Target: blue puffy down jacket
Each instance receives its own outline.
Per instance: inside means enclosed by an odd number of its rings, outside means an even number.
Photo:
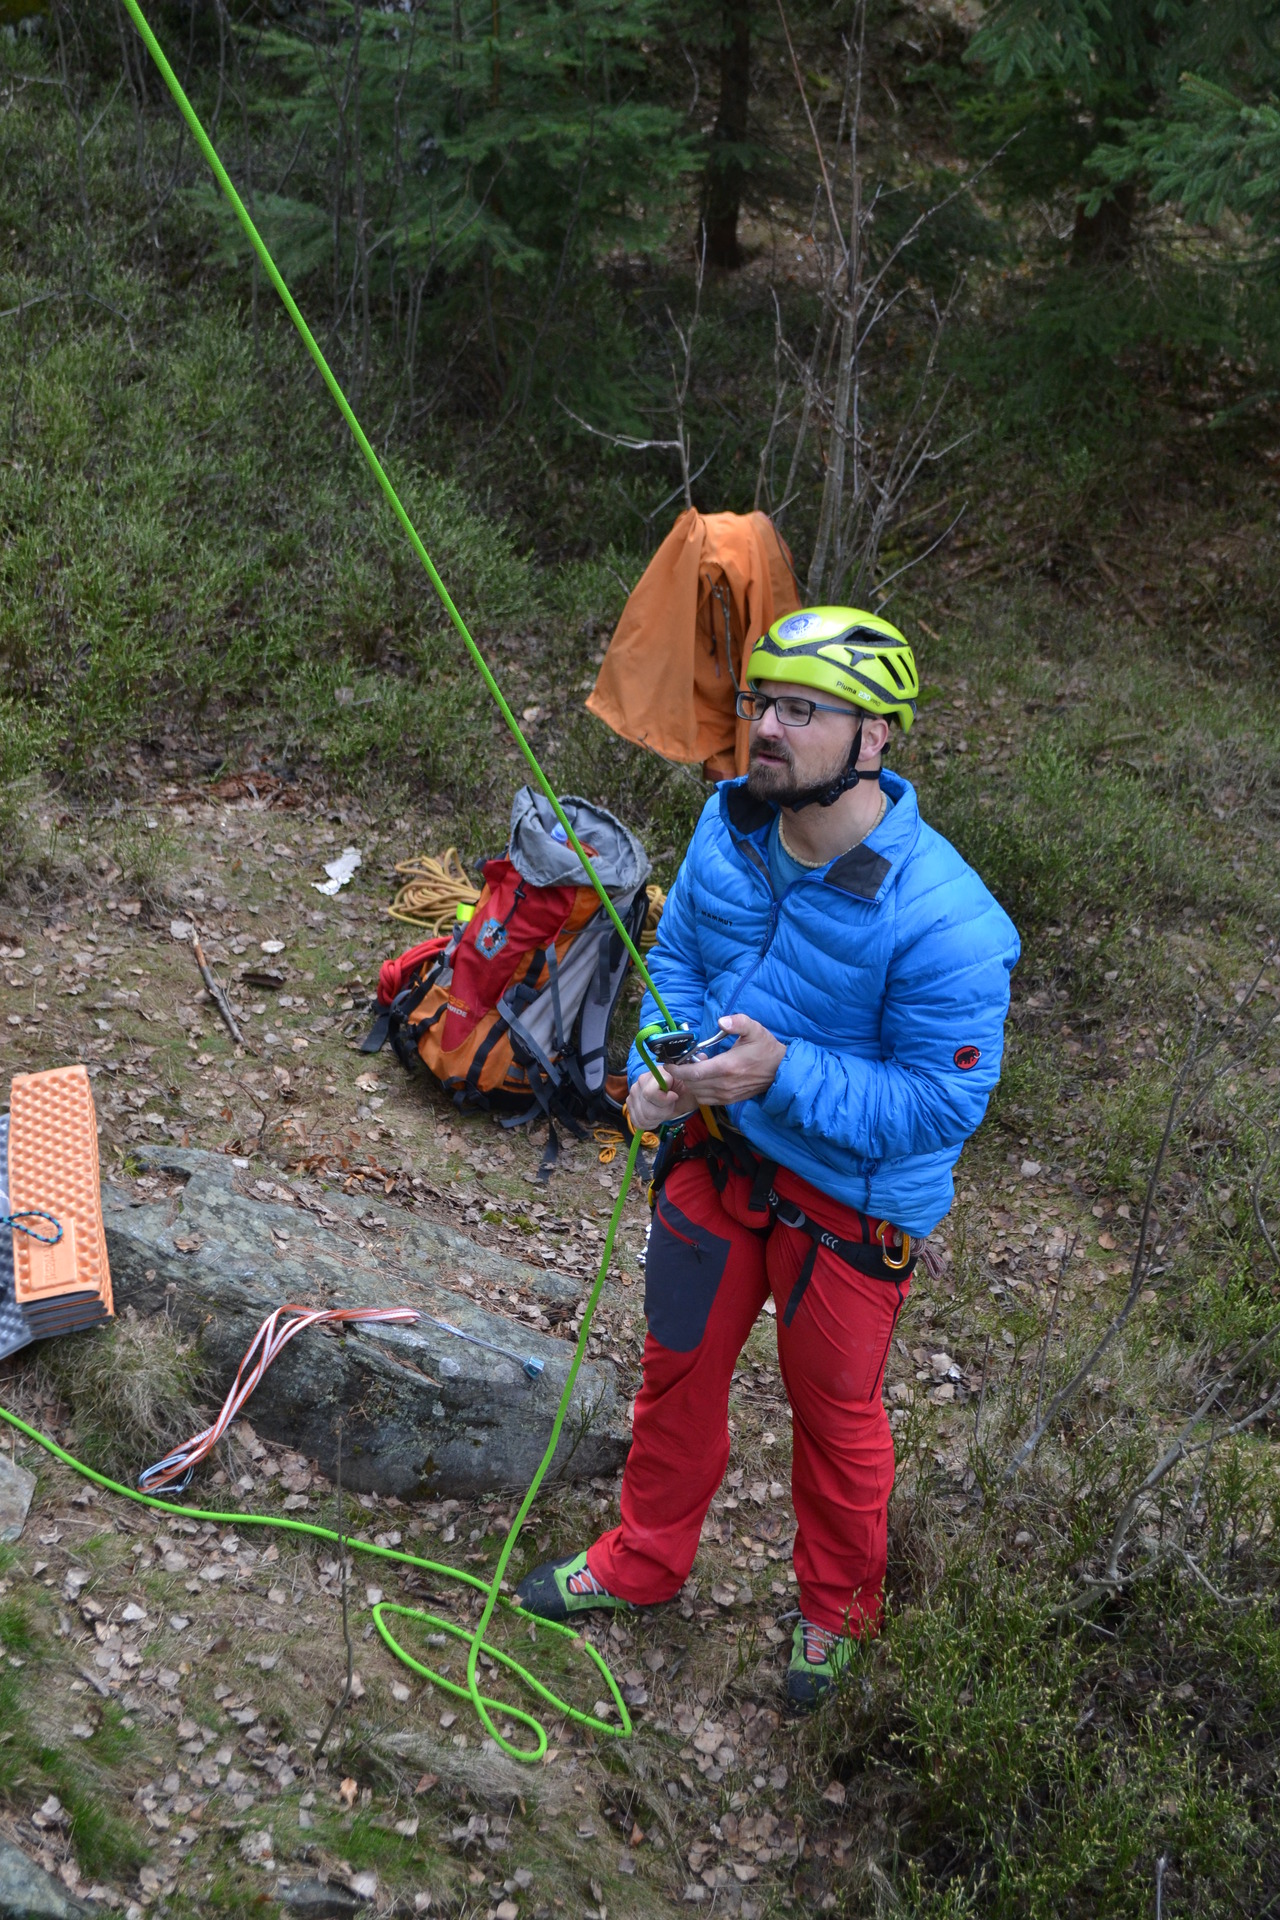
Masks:
[[[1015,927],[979,878],[945,839],[921,820],[913,786],[886,769],[880,784],[895,805],[861,845],[774,896],[765,846],[776,808],[749,795],[744,779],[722,784],[707,803],[664,910],[649,968],[674,1017],[705,1037],[725,1013],[745,1012],[787,1043],[785,1058],[765,1095],[730,1107],[729,1117],[755,1147],[838,1200],[922,1238],[948,1213],[953,1197],[952,1170],[965,1140],[979,1125],[999,1075],[1011,971],[1021,952]],[[642,1024],[661,1017],[650,996],[645,995]],[[644,1068],[634,1048],[628,1065],[631,1080]]]

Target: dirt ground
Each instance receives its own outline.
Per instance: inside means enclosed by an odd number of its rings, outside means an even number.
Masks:
[[[631,1742],[593,1738],[550,1716],[551,1753],[513,1789],[467,1709],[397,1663],[375,1633],[369,1609],[379,1595],[469,1618],[470,1601],[443,1582],[354,1556],[348,1583],[357,1695],[318,1763],[311,1752],[342,1688],[341,1566],[335,1549],[246,1525],[235,1516],[282,1511],[333,1525],[335,1493],[307,1460],[261,1443],[248,1423],[187,1497],[229,1509],[225,1525],[166,1519],[93,1489],[19,1440],[16,1458],[39,1473],[37,1500],[0,1584],[0,1601],[20,1608],[29,1636],[8,1658],[23,1730],[11,1736],[32,1760],[3,1827],[78,1893],[128,1910],[256,1912],[294,1886],[298,1910],[319,1914],[344,1889],[379,1912],[637,1917],[691,1904],[743,1915],[832,1909],[856,1835],[844,1821],[845,1786],[825,1776],[821,1737],[783,1717],[779,1692],[794,1620],[788,1417],[768,1318],[762,1315],[732,1385],[732,1469],[707,1521],[696,1571],[678,1601],[633,1621],[589,1629],[624,1685],[637,1727]],[[358,1054],[379,962],[418,936],[387,918],[394,860],[408,851],[397,823],[263,774],[207,786],[179,755],[132,763],[138,801],[112,838],[51,807],[46,821],[62,876],[46,908],[34,897],[0,915],[0,1073],[86,1061],[99,1114],[104,1173],[153,1193],[164,1177],[139,1174],[131,1151],[159,1138],[237,1155],[259,1176],[376,1192],[590,1284],[623,1160],[610,1139],[567,1141],[549,1185],[535,1180],[544,1138],[461,1115],[386,1055]],[[956,1210],[934,1239],[940,1274],[919,1273],[891,1358],[886,1391],[902,1459],[927,1466],[957,1516],[971,1499],[968,1439],[1061,1293],[1053,1338],[1124,1291],[1134,1223],[1075,1174],[996,1138],[963,1162]],[[359,1496],[345,1523],[368,1538],[481,1572],[492,1565],[516,1499],[395,1501]],[[642,1257],[648,1209],[639,1189],[631,1195],[590,1348],[635,1390],[643,1340]],[[616,1517],[616,1483],[554,1491],[532,1515],[512,1572],[585,1540]],[[29,1354],[0,1365],[4,1402],[72,1445],[77,1423]],[[236,1048],[203,991],[189,942],[193,924],[240,1014],[249,1046]],[[362,851],[357,879],[334,899],[315,892],[325,862],[350,845]],[[593,1705],[592,1669],[580,1655],[566,1666],[572,1698]],[[1029,1533],[1018,1533],[1011,1557],[1035,1550]]]

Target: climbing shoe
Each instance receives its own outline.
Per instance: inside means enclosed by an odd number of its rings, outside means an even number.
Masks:
[[[631,1611],[631,1603],[611,1594],[596,1581],[587,1564],[587,1555],[585,1550],[569,1558],[542,1563],[526,1576],[516,1589],[515,1599],[524,1610],[549,1621],[562,1622],[589,1610]]]
[[[792,1654],[786,1681],[787,1704],[796,1712],[810,1712],[836,1686],[852,1655],[853,1643],[848,1636],[831,1632],[802,1619],[794,1629]]]

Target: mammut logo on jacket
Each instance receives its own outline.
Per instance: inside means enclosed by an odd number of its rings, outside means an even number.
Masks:
[[[961,1071],[968,1071],[977,1065],[981,1057],[981,1051],[977,1046],[969,1044],[957,1048],[953,1056],[955,1064]]]

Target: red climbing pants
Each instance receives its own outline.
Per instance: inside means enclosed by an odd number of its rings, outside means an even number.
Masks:
[[[793,1414],[792,1494],[797,1525],[793,1556],[802,1614],[817,1625],[860,1636],[875,1632],[880,1622],[886,1564],[886,1521],[895,1460],[881,1389],[891,1339],[910,1281],[864,1274],[820,1244],[808,1284],[798,1299],[792,1297],[813,1244],[809,1235],[751,1207],[753,1182],[731,1170],[720,1192],[705,1158],[686,1158],[672,1168],[657,1200],[646,1265],[646,1338],[642,1387],[635,1404],[632,1443],[621,1491],[621,1523],[587,1552],[591,1571],[608,1590],[639,1605],[666,1601],[678,1593],[693,1565],[704,1519],[729,1462],[728,1394],[735,1363],[770,1293],[775,1301],[780,1369]],[[870,1222],[780,1167],[772,1183],[777,1195],[844,1241],[862,1240]],[[700,1121],[687,1122],[686,1143],[694,1147],[707,1137]]]

